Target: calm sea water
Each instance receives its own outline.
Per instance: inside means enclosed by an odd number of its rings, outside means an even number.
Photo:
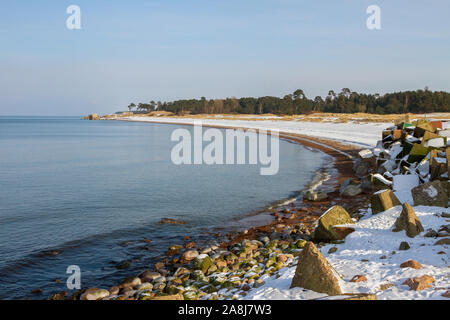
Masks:
[[[326,159],[325,155],[286,141],[280,141],[280,170],[275,176],[260,176],[258,165],[210,166],[175,166],[170,159],[170,152],[175,143],[170,141],[170,135],[178,126],[158,124],[106,121],[84,121],[77,118],[11,117],[0,117],[0,299],[23,298],[45,298],[58,291],[66,290],[66,270],[69,265],[78,265],[82,272],[82,287],[110,287],[125,277],[151,267],[170,245],[183,243],[184,235],[191,235],[198,243],[212,238],[207,232],[218,226],[232,229],[239,225],[239,219],[280,199],[286,198],[307,185]],[[164,217],[185,220],[187,225],[162,225],[157,223]],[[124,261],[130,262],[130,268],[117,270],[116,265]],[[30,294],[32,289],[43,289],[43,295]],[[53,249],[58,255],[48,254]],[[152,239],[149,244],[143,239]]]

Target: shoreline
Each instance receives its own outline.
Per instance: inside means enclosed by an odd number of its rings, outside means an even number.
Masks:
[[[439,202],[430,206],[416,204],[415,211],[425,227],[431,227],[424,236],[414,239],[402,233],[392,232],[392,227],[403,213],[407,200],[402,206],[394,205],[382,212],[372,212],[373,192],[378,187],[360,188],[356,196],[347,197],[340,194],[342,180],[350,178],[361,186],[365,177],[358,177],[353,170],[353,159],[366,158],[361,155],[354,157],[359,149],[352,142],[361,138],[358,134],[353,137],[354,127],[340,135],[346,143],[333,141],[334,128],[329,128],[320,138],[305,136],[301,132],[291,133],[278,130],[281,138],[327,154],[334,159],[320,168],[334,168],[337,174],[320,180],[318,174],[310,181],[309,189],[320,186],[326,194],[326,200],[287,199],[278,206],[270,208],[269,222],[243,231],[226,234],[225,238],[205,241],[207,247],[189,246],[189,237],[185,238],[185,245],[170,247],[165,259],[137,276],[127,278],[118,286],[108,290],[93,288],[77,292],[68,299],[95,300],[159,300],[296,299],[343,299],[333,291],[327,291],[325,295],[316,287],[292,288],[292,280],[298,273],[298,265],[304,252],[319,250],[325,259],[336,272],[335,279],[339,284],[339,292],[352,295],[351,299],[407,299],[417,295],[417,290],[429,289],[420,293],[420,298],[449,297],[450,291],[445,292],[447,268],[445,252],[434,246],[448,244],[450,233],[443,219],[450,217],[450,209],[443,209]],[[316,234],[318,221],[330,207],[340,210],[355,223],[355,228],[345,231],[344,240],[320,241]],[[434,289],[431,285],[415,290],[409,283],[419,281],[425,277],[436,283]],[[216,125],[209,123],[206,127],[246,130],[246,126]],[[408,262],[416,262],[417,268],[408,269]],[[268,126],[261,124],[257,127],[248,128],[257,131]],[[173,125],[192,125],[195,123],[171,123]],[[418,257],[424,265],[410,259]],[[164,123],[150,120],[136,122]],[[366,150],[375,154],[376,149]],[[393,150],[383,149],[387,153]],[[445,237],[436,242],[438,237]]]
[[[328,199],[321,201],[308,201],[300,197],[281,199],[273,203],[264,209],[257,210],[235,221],[243,221],[249,218],[266,214],[268,222],[258,224],[248,225],[245,230],[239,231],[228,241],[223,241],[219,243],[219,248],[225,248],[235,243],[245,239],[250,240],[256,240],[259,233],[267,233],[277,229],[277,225],[283,224],[289,226],[301,223],[306,224],[308,229],[312,232],[314,222],[330,207],[336,203],[340,203],[351,213],[353,208],[357,208],[361,207],[361,203],[368,203],[370,194],[364,191],[358,196],[351,198],[342,197],[339,192],[339,186],[344,180],[349,179],[359,180],[353,170],[353,161],[354,157],[361,148],[332,140],[279,131],[279,135],[280,139],[284,139],[307,148],[327,154],[334,161],[329,165],[323,166],[317,170],[316,174],[321,171],[332,174],[324,181],[320,181],[319,186],[323,189],[328,190]],[[122,119],[109,119],[107,120],[162,124],[178,126],[187,125],[193,126],[193,123],[183,123],[148,121],[141,121]],[[243,127],[215,125],[208,125],[202,124],[203,127],[223,129],[245,130],[252,129]],[[314,176],[309,185],[313,184]],[[330,173],[334,168],[335,174]],[[289,211],[287,215],[282,213]],[[259,133],[260,130],[254,129]],[[214,230],[220,230],[215,227]]]
[[[368,197],[366,193],[350,199],[340,196],[339,189],[341,182],[349,178],[356,179],[352,169],[353,165],[353,156],[360,148],[331,140],[279,131],[279,137],[286,140],[328,155],[332,161],[318,169],[307,186],[308,189],[315,184],[314,190],[320,185],[320,189],[327,190],[328,198],[322,201],[307,201],[298,195],[294,198],[281,199],[272,203],[264,209],[250,213],[235,221],[236,225],[240,224],[242,228],[220,236],[215,235],[221,233],[224,228],[215,225],[209,233],[210,239],[204,242],[201,247],[194,247],[201,252],[205,247],[217,245],[220,249],[225,249],[233,244],[246,240],[256,240],[263,235],[269,236],[273,233],[279,231],[280,227],[290,227],[294,228],[298,225],[304,225],[307,238],[313,231],[316,220],[330,207],[336,203],[339,203],[351,212],[354,207],[360,207],[361,202],[368,202]],[[139,276],[148,271],[161,272],[157,267],[158,264],[167,265],[171,264],[189,268],[185,263],[180,263],[171,257],[162,253],[155,261],[154,267],[143,271]],[[223,129],[246,130],[250,128],[226,126],[203,125],[202,126]],[[194,125],[185,123],[170,123],[149,121],[149,123],[177,125]],[[320,172],[328,174],[328,178],[314,181]],[[77,299],[84,290],[75,293],[70,297]],[[122,120],[115,120],[119,121],[142,122],[144,121]],[[161,248],[161,252],[164,252],[165,248]],[[214,241],[215,236],[220,238]],[[114,287],[114,281],[110,284]]]

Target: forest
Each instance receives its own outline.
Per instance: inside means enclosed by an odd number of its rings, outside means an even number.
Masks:
[[[271,96],[257,97],[246,97],[238,98],[232,97],[224,99],[205,99],[207,98],[179,100],[169,102],[153,101],[146,103],[132,103],[127,107],[131,111],[166,111],[181,115],[186,114],[221,114],[228,113],[251,114],[263,114],[268,113],[282,115],[307,114],[314,112],[349,113],[355,113],[359,112],[381,114],[421,113],[440,112],[450,112],[450,93],[442,91],[430,91],[427,87],[423,90],[397,92],[384,94],[367,94],[354,92],[347,88],[343,88],[338,94],[331,89],[325,99],[318,95],[313,99],[308,98],[300,88],[291,94],[286,94],[283,98]]]

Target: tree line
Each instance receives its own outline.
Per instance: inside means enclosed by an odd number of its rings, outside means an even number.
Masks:
[[[324,99],[320,96],[316,96],[313,100],[306,97],[304,91],[299,89],[283,97],[266,96],[257,98],[252,97],[217,99],[205,99],[207,98],[178,100],[169,102],[153,101],[137,104],[132,103],[127,107],[130,111],[134,110],[151,112],[155,110],[172,112],[176,114],[216,114],[225,113],[258,114],[270,113],[281,115],[307,114],[313,112],[350,113],[355,113],[359,112],[381,114],[419,113],[442,112],[450,112],[450,93],[442,91],[431,91],[427,88],[422,90],[388,93],[383,95],[358,93],[344,87],[338,94],[331,90]]]

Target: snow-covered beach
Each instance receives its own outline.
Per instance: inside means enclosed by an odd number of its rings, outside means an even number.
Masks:
[[[377,293],[378,299],[445,299],[442,295],[450,286],[450,277],[448,245],[434,246],[436,239],[420,236],[410,240],[404,233],[393,233],[392,229],[396,219],[401,213],[402,208],[398,206],[373,216],[368,208],[364,213],[364,217],[355,226],[356,231],[347,237],[345,243],[335,245],[329,244],[319,249],[343,278],[342,285],[346,293]],[[389,122],[373,123],[362,123],[352,122],[348,123],[324,122],[281,121],[271,118],[257,121],[217,119],[204,119],[160,117],[126,117],[130,121],[159,122],[179,124],[192,124],[201,120],[202,125],[222,127],[237,127],[268,130],[276,129],[284,133],[298,134],[337,141],[363,148],[372,148],[376,146],[384,130],[394,124]],[[283,268],[276,277],[265,276],[266,280],[264,285],[257,289],[251,289],[243,299],[310,299],[326,297],[326,295],[300,288],[289,288],[295,272],[296,263],[290,267]],[[450,214],[449,208],[419,206],[414,208],[425,229],[437,229],[450,220],[441,216],[442,213]],[[418,291],[414,291],[404,284],[405,279],[431,274],[436,280],[434,288]],[[410,259],[416,259],[423,265],[423,269],[400,268],[400,264]],[[401,189],[396,192],[401,200],[412,202],[410,192]],[[355,275],[366,275],[367,281],[355,283],[349,282]],[[398,249],[401,241],[408,241],[411,248],[405,251]],[[337,247],[337,252],[327,253],[331,247]]]
[[[353,218],[354,224],[342,226],[354,229],[343,240],[318,243],[318,249],[335,271],[342,293],[370,295],[381,300],[410,299],[448,299],[450,284],[449,254],[448,249],[450,210],[444,206],[416,205],[413,210],[423,230],[413,237],[409,237],[405,231],[392,232],[406,205],[391,205],[388,209],[373,213],[370,205],[359,207],[358,218]],[[267,236],[249,241],[243,236],[239,239],[244,239],[222,249],[214,246],[199,253],[194,250],[184,252],[181,259],[193,253],[192,261],[195,270],[191,274],[202,287],[172,287],[171,293],[182,292],[170,296],[171,299],[239,299],[270,300],[315,299],[341,299],[349,296],[327,294],[299,287],[291,288],[301,252],[304,244],[298,245],[302,240],[288,240],[293,229],[297,235],[302,232],[302,226],[292,228],[287,221],[301,211],[291,203],[279,212]],[[199,122],[204,126],[224,128],[240,128],[262,130],[279,130],[281,134],[312,138],[318,146],[333,149],[333,145],[348,145],[358,149],[380,149],[380,140],[388,127],[394,136],[393,122],[330,121],[312,122],[294,120],[290,121],[280,120],[271,117],[255,120],[237,120],[190,117],[160,117],[130,116],[117,118],[117,120],[189,125]],[[393,162],[391,170],[385,170],[385,175],[376,174],[378,182],[387,183],[386,189],[391,188],[393,175],[388,171],[400,170],[398,153],[383,148],[377,152],[386,156],[385,162]],[[411,189],[419,185],[419,177],[416,183],[398,182],[393,193],[402,203],[414,204]],[[130,291],[137,298],[154,297],[155,293],[143,293],[139,288],[151,273],[144,273],[135,279],[138,289]],[[340,205],[346,198],[336,197],[325,203],[331,206]],[[420,178],[422,183],[431,181],[428,171]],[[191,272],[180,267],[174,274],[175,279],[180,277],[181,272]],[[206,262],[217,270],[212,272],[207,268],[201,273]],[[153,288],[160,285],[159,281],[151,279]],[[442,152],[435,154],[436,160],[442,159]],[[443,121],[441,130],[445,130],[449,124]],[[412,286],[413,282],[420,283],[419,288]],[[104,298],[113,299],[118,296],[110,295]],[[388,145],[395,145],[393,137]],[[220,272],[217,267],[227,269]],[[312,239],[307,231],[306,238]],[[411,170],[417,167],[413,162]],[[427,162],[433,160],[428,155]],[[403,177],[411,174],[398,174]],[[314,208],[324,209],[322,205]],[[165,293],[158,297],[164,299]],[[156,278],[162,276],[157,272]]]

